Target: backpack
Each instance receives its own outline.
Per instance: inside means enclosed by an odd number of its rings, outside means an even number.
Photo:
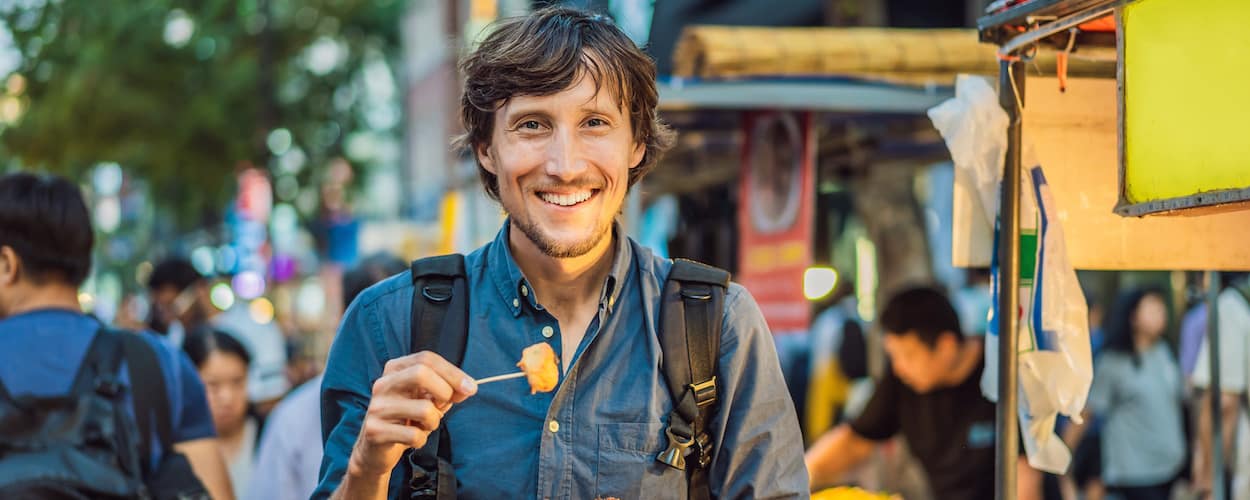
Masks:
[[[718,406],[716,375],[724,297],[729,281],[729,272],[689,260],[675,259],[663,290],[659,334],[663,357],[662,369],[674,404],[666,431],[669,447],[655,459],[669,466],[686,472],[689,498],[699,500],[711,499],[707,475],[714,451],[706,428]],[[467,339],[469,300],[463,255],[453,254],[416,260],[411,267],[414,286],[411,326],[411,352],[434,351],[455,365],[462,363]],[[457,484],[452,466],[450,438],[441,425],[438,432],[431,434],[422,448],[407,451],[406,457],[413,471],[408,483],[410,499],[448,500],[456,497]]]
[[[135,334],[110,330],[102,326],[95,335],[66,395],[49,397],[23,396],[14,398],[0,381],[0,498],[87,499],[137,498],[144,499],[208,499],[208,493],[192,471],[186,458],[172,450],[171,413],[164,379],[154,350]],[[126,388],[121,384],[119,369],[124,359],[133,388],[131,392],[135,418],[130,418],[125,403]],[[164,453],[160,463],[152,467],[148,455],[153,424]]]

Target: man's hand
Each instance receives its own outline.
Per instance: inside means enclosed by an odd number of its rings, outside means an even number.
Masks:
[[[875,448],[875,443],[856,434],[848,424],[841,424],[821,437],[805,454],[805,460],[809,475],[811,489],[815,491],[833,485],[845,474],[868,458]]]
[[[425,351],[388,361],[380,378],[373,383],[371,400],[349,462],[348,478],[383,483],[406,450],[424,445],[430,433],[437,429],[444,414],[453,404],[461,402],[476,393],[477,388],[472,378],[437,354]]]

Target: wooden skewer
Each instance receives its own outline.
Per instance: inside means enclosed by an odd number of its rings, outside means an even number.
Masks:
[[[525,372],[519,370],[518,372],[488,377],[475,380],[475,383],[479,385],[487,383],[518,378],[525,376]]]

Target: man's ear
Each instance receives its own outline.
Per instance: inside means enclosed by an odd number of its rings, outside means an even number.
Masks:
[[[494,163],[493,158],[490,153],[490,146],[486,144],[474,146],[475,154],[480,165],[487,171],[492,174],[497,175],[496,167]]]
[[[18,281],[22,268],[22,263],[20,258],[10,246],[0,246],[0,285],[13,285]]]
[[[639,167],[645,155],[646,149],[646,144],[641,142],[635,144],[635,148],[631,153],[629,165],[631,169]]]

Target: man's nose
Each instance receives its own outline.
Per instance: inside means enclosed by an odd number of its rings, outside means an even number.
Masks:
[[[588,165],[582,153],[582,144],[574,131],[566,128],[556,132],[555,136],[549,145],[545,171],[549,176],[566,181],[572,181],[582,176]]]

